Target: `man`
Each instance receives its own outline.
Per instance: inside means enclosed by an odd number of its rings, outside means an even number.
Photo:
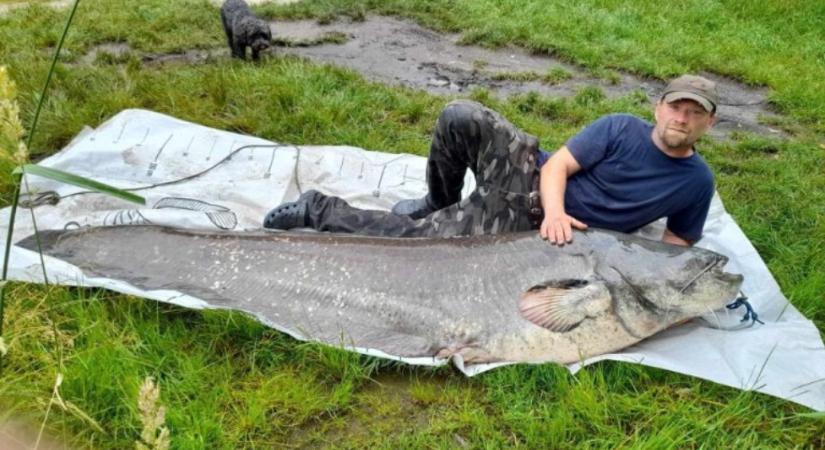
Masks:
[[[427,165],[428,194],[424,198],[399,202],[390,212],[355,209],[339,198],[326,196],[316,191],[305,192],[296,202],[283,204],[269,212],[264,221],[265,228],[311,227],[321,231],[346,232],[379,236],[450,236],[521,231],[538,228],[542,237],[559,246],[572,240],[572,228],[583,229],[590,225],[629,233],[662,217],[668,217],[663,241],[680,245],[690,245],[700,238],[714,189],[713,174],[694,148],[694,143],[714,124],[718,95],[714,83],[702,77],[685,75],[670,81],[655,107],[655,126],[631,115],[615,114],[600,118],[571,139],[552,156],[539,149],[536,138],[520,130],[497,113],[475,102],[455,101],[446,106],[437,121]],[[476,189],[465,199],[459,198],[467,167],[476,175]]]

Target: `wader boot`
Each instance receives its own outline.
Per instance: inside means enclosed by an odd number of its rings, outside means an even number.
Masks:
[[[433,204],[429,194],[428,194],[423,197],[416,199],[410,199],[402,200],[395,204],[391,211],[394,214],[408,216],[413,219],[419,219],[425,217],[434,212],[440,209]]]

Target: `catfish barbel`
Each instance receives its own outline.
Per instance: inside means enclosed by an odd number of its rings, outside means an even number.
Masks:
[[[467,364],[503,361],[569,363],[625,348],[674,324],[719,309],[736,297],[743,276],[724,272],[725,256],[697,247],[680,247],[625,234],[593,229],[576,233],[573,243],[560,247],[548,244],[534,232],[449,238],[383,238],[336,234],[281,232],[199,232],[152,226],[123,226],[40,232],[44,253],[78,266],[86,275],[123,280],[143,290],[172,290],[204,300],[213,307],[245,311],[295,337],[353,349],[371,349],[402,357],[448,357],[460,355]],[[29,237],[17,244],[36,251],[35,238]]]

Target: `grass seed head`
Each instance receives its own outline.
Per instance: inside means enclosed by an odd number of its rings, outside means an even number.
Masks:
[[[138,406],[143,427],[140,440],[135,443],[138,450],[165,450],[169,448],[170,441],[168,429],[163,426],[165,419],[165,407],[158,404],[160,393],[159,386],[155,384],[153,377],[146,377],[139,391]]]
[[[28,158],[28,152],[26,147],[22,140],[25,131],[19,118],[19,106],[16,101],[16,87],[5,66],[0,66],[0,146],[3,157],[12,159],[15,164],[23,164]]]

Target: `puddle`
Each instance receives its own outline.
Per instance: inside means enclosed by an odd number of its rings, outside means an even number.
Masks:
[[[371,80],[423,90],[436,95],[467,93],[475,88],[485,88],[495,95],[506,96],[533,91],[547,96],[570,97],[586,86],[598,86],[609,99],[641,90],[654,103],[664,86],[663,82],[611,71],[607,79],[594,76],[590,71],[549,56],[537,55],[512,47],[494,50],[480,47],[458,45],[460,35],[436,33],[407,20],[373,16],[362,22],[336,22],[321,25],[314,21],[270,21],[274,45],[268,53],[297,55],[321,63],[329,63],[354,70]],[[770,110],[766,99],[767,89],[749,87],[724,77],[702,73],[719,84],[720,98],[717,124],[709,133],[716,137],[727,137],[732,131],[743,130],[770,136],[784,137],[786,133],[760,123],[760,118],[777,118]],[[197,64],[228,57],[228,49],[222,48],[190,50],[169,54],[140,54],[142,61],[148,65],[171,63]],[[95,61],[100,53],[108,53],[114,60],[132,51],[126,44],[111,43],[96,47],[80,59],[81,63],[89,64]]]

